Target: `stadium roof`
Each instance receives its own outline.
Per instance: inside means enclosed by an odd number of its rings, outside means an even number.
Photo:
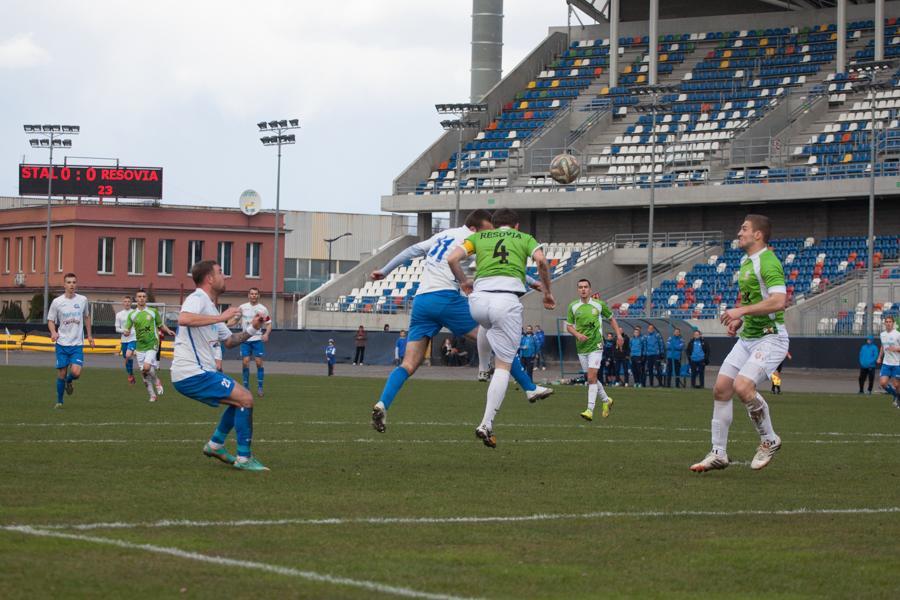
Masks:
[[[659,0],[659,19],[669,19],[738,14],[818,9],[836,7],[837,0]],[[649,2],[620,1],[620,21],[643,21],[648,20]],[[569,0],[570,4],[589,15],[591,7],[608,17],[608,0]],[[870,4],[875,0],[849,0],[848,4]]]

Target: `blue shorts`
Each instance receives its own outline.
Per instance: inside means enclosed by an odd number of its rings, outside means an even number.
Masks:
[[[260,340],[256,341],[248,342],[244,342],[240,344],[240,351],[241,357],[255,357],[265,358],[265,344]]]
[[[217,408],[221,400],[229,397],[236,384],[232,378],[218,372],[204,371],[206,372],[172,383],[176,390],[183,395]]]
[[[896,378],[900,379],[900,365],[890,365],[882,364],[880,372],[880,377]]]
[[[124,358],[129,350],[133,353],[136,349],[136,341],[132,341],[128,342],[121,342],[121,353]]]
[[[57,344],[55,347],[56,359],[56,368],[59,369],[65,368],[71,365],[83,366],[84,359],[83,350],[83,346],[62,346]]]
[[[452,290],[443,290],[415,296],[410,320],[408,337],[409,341],[415,341],[428,337],[433,338],[444,326],[456,336],[462,336],[477,328],[478,324],[471,315],[467,298]]]

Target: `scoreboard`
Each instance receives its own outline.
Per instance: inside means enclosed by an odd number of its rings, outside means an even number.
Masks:
[[[66,165],[61,166],[55,165],[51,169],[50,165],[20,164],[19,169],[19,196],[47,196],[48,186],[52,178],[52,194],[56,196],[114,198],[135,198],[162,199],[162,168],[131,167],[123,166],[112,167],[106,166]]]

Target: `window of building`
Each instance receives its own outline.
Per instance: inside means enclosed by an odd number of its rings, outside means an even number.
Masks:
[[[16,242],[17,258],[16,263],[17,267],[16,272],[19,273],[23,272],[23,265],[24,261],[23,254],[23,238],[20,237],[16,238]]]
[[[230,277],[232,274],[232,249],[233,243],[229,241],[220,241],[218,243],[217,260],[220,265],[222,272],[225,277]]]
[[[248,277],[260,277],[260,259],[261,243],[255,242],[246,243],[246,264],[245,275]]]
[[[202,256],[203,254],[203,248],[204,242],[201,240],[190,240],[188,243],[188,260],[187,271],[190,275],[193,265],[203,260]]]
[[[10,238],[3,238],[3,272],[8,273],[10,269]]]
[[[30,270],[32,273],[36,272],[37,258],[37,245],[35,236],[29,236],[30,256]]]
[[[128,268],[128,275],[142,275],[144,271],[144,256],[145,240],[138,238],[131,238],[129,241]]]
[[[103,274],[112,274],[114,265],[114,245],[115,239],[111,237],[100,237],[98,240],[98,263],[97,272]]]
[[[64,270],[63,263],[63,235],[56,235],[57,260],[57,264],[56,268],[57,272],[61,272]]]
[[[173,275],[173,269],[174,240],[160,239],[158,246],[158,269],[157,271],[159,275]]]

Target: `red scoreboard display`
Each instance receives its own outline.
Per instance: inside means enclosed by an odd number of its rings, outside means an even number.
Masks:
[[[54,196],[116,198],[135,198],[162,199],[162,168],[93,166],[77,165],[56,166],[52,168],[52,192]],[[51,178],[51,169],[49,165],[20,164],[19,169],[19,196],[46,196]]]

